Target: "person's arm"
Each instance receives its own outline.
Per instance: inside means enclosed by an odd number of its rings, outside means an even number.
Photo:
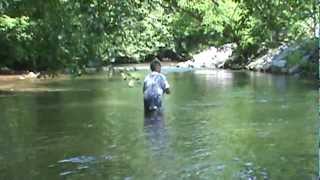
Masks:
[[[163,76],[163,81],[164,79],[163,84],[164,82],[164,88],[163,86],[164,91],[166,94],[170,94],[170,86],[165,76]]]
[[[142,87],[143,93],[144,93],[147,87],[146,85],[147,81],[149,75],[148,75],[144,78],[143,83],[143,89]]]
[[[143,94],[146,88],[145,83],[145,82],[143,84],[143,90],[142,88],[143,92]]]

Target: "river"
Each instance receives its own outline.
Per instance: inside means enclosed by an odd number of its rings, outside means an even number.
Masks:
[[[160,123],[148,125],[144,123],[142,95],[142,85],[138,84],[133,88],[129,88],[126,81],[120,80],[120,76],[107,79],[105,75],[94,75],[73,79],[37,81],[18,81],[17,84],[29,84],[25,90],[1,91],[0,96],[0,179],[7,180],[66,180],[96,180],[113,179],[117,180],[184,179],[258,180],[263,179],[287,180],[298,179],[315,179],[318,167],[317,148],[316,144],[318,126],[317,117],[318,94],[316,82],[280,75],[275,75],[242,71],[210,70],[198,70],[194,71],[164,68],[163,72],[168,78],[172,93],[164,98],[164,114],[160,119]],[[142,78],[148,71],[138,71]]]

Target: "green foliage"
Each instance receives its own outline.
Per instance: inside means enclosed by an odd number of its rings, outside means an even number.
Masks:
[[[296,51],[292,52],[292,53],[288,55],[287,60],[287,61],[289,68],[295,65],[299,64],[299,63],[303,57],[303,53],[300,51]]]
[[[318,57],[319,55],[317,51],[317,47],[316,43],[317,43],[319,39],[318,38],[314,38],[312,39],[306,39],[300,40],[300,42],[296,50],[290,53],[287,57],[288,67],[290,68],[296,65],[299,65],[301,72],[302,76],[311,76],[316,78],[318,73],[318,65],[319,67],[318,61]]]
[[[245,61],[250,57],[258,55],[259,49],[277,46],[280,43],[295,40],[299,38],[312,35],[313,21],[318,18],[317,9],[312,0],[307,0],[302,3],[294,0],[287,1],[237,0],[214,1],[210,0],[152,0],[148,1],[138,0],[119,1],[115,0],[76,0],[72,1],[62,0],[51,0],[45,1],[32,0],[28,1],[16,0],[1,0],[0,5],[0,32],[0,66],[8,66],[15,69],[52,70],[76,66],[80,69],[89,64],[96,62],[100,64],[116,63],[124,59],[136,62],[142,61],[149,56],[155,56],[162,49],[169,49],[186,56],[212,45],[217,46],[234,41],[238,46],[237,52],[241,61]]]
[[[303,74],[303,75],[307,76],[311,76],[315,78],[318,78],[319,76],[319,54],[318,50],[317,45],[319,41],[319,38],[312,38],[314,39],[304,41],[301,45],[301,48],[306,52],[312,55],[306,60],[308,61],[302,61],[301,66]]]
[[[4,60],[0,62],[0,64],[12,65],[17,62],[29,61],[28,57],[28,45],[32,40],[32,34],[33,33],[29,32],[29,28],[32,26],[29,20],[29,18],[24,16],[20,17],[13,18],[5,15],[1,15],[3,16],[0,16],[0,56]]]
[[[236,29],[240,29],[240,33],[235,36],[239,37],[241,43],[238,46],[244,50],[249,48],[250,52],[247,54],[254,54],[257,50],[257,46],[251,46],[257,44],[264,44],[268,47],[276,47],[282,42],[288,42],[303,38],[312,36],[314,23],[316,22],[318,10],[313,0],[308,0],[303,2],[291,0],[289,1],[277,1],[273,0],[269,1],[253,0],[240,0],[238,2],[241,7],[241,18]]]

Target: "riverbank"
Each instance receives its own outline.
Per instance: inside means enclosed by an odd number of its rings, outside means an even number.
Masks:
[[[192,59],[185,62],[181,62],[177,64],[177,67],[204,68],[213,68],[237,70],[244,69],[251,71],[266,72],[264,73],[283,74],[299,77],[304,77],[314,79],[318,79],[319,75],[318,63],[319,55],[319,50],[317,46],[318,39],[314,38],[312,39],[305,39],[298,42],[283,44],[275,48],[260,50],[264,52],[258,56],[247,59],[245,62],[239,60],[239,56],[236,52],[237,48],[236,44],[228,44],[218,47],[210,47],[192,56]]]
[[[60,73],[53,78],[48,76],[49,77],[40,77],[35,73],[31,72],[29,73],[25,73],[5,74],[0,74],[0,89],[9,89],[13,87],[12,84],[16,84],[18,82],[43,82],[51,80],[61,80],[70,78],[73,75],[64,73]],[[274,74],[280,74],[278,73],[268,71],[264,71],[253,69],[246,69],[246,66],[242,65],[234,64],[226,66],[223,66],[219,68],[215,67],[202,66],[202,67],[187,66],[181,67],[181,62],[162,62],[162,66],[165,68],[175,68],[193,70],[209,69],[212,70],[216,69],[237,70],[242,70],[258,72],[262,72]],[[137,71],[149,71],[149,63],[138,63],[136,64],[122,64],[116,65],[112,67],[116,73],[127,72],[131,73]],[[92,75],[101,73],[105,73],[109,76],[110,67],[104,67],[99,70],[96,68],[88,68],[85,74]],[[190,63],[188,61],[182,63]],[[287,75],[287,73],[281,73]],[[313,79],[311,78],[308,77],[308,79]]]
[[[259,57],[250,60],[246,63],[241,64],[236,60],[234,51],[237,48],[235,44],[229,44],[219,47],[211,47],[196,54],[194,54],[190,60],[184,62],[174,61],[166,61],[162,62],[162,67],[170,67],[196,69],[219,69],[242,70],[254,71],[267,73],[291,75],[297,77],[312,79],[318,79],[319,72],[317,59],[319,55],[316,48],[314,39],[307,39],[303,41],[289,44],[283,44],[277,48],[271,49]],[[74,73],[67,69],[63,71],[54,74],[54,76],[47,72],[35,72],[21,71],[17,72],[6,68],[0,70],[0,90],[15,90],[28,87],[31,83],[22,83],[20,82],[40,81],[45,82],[45,81],[53,78],[57,80],[80,76],[86,74],[106,73],[108,78],[109,76],[115,73],[120,73],[124,80],[130,80],[130,76],[135,82],[137,78],[131,76],[132,72],[142,70],[149,70],[149,63],[141,63],[133,64],[126,63],[124,64],[114,64],[110,66],[106,66],[97,68],[93,67],[84,69],[80,72]],[[15,85],[19,83],[19,87]]]

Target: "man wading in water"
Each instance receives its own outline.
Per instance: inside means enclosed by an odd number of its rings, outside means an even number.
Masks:
[[[160,112],[161,114],[162,108],[162,97],[164,93],[168,94],[170,93],[169,84],[166,78],[162,73],[161,75],[161,64],[159,60],[155,59],[150,64],[150,68],[152,72],[146,76],[144,82],[143,86],[144,100],[144,106],[145,114],[147,114],[155,112]]]

